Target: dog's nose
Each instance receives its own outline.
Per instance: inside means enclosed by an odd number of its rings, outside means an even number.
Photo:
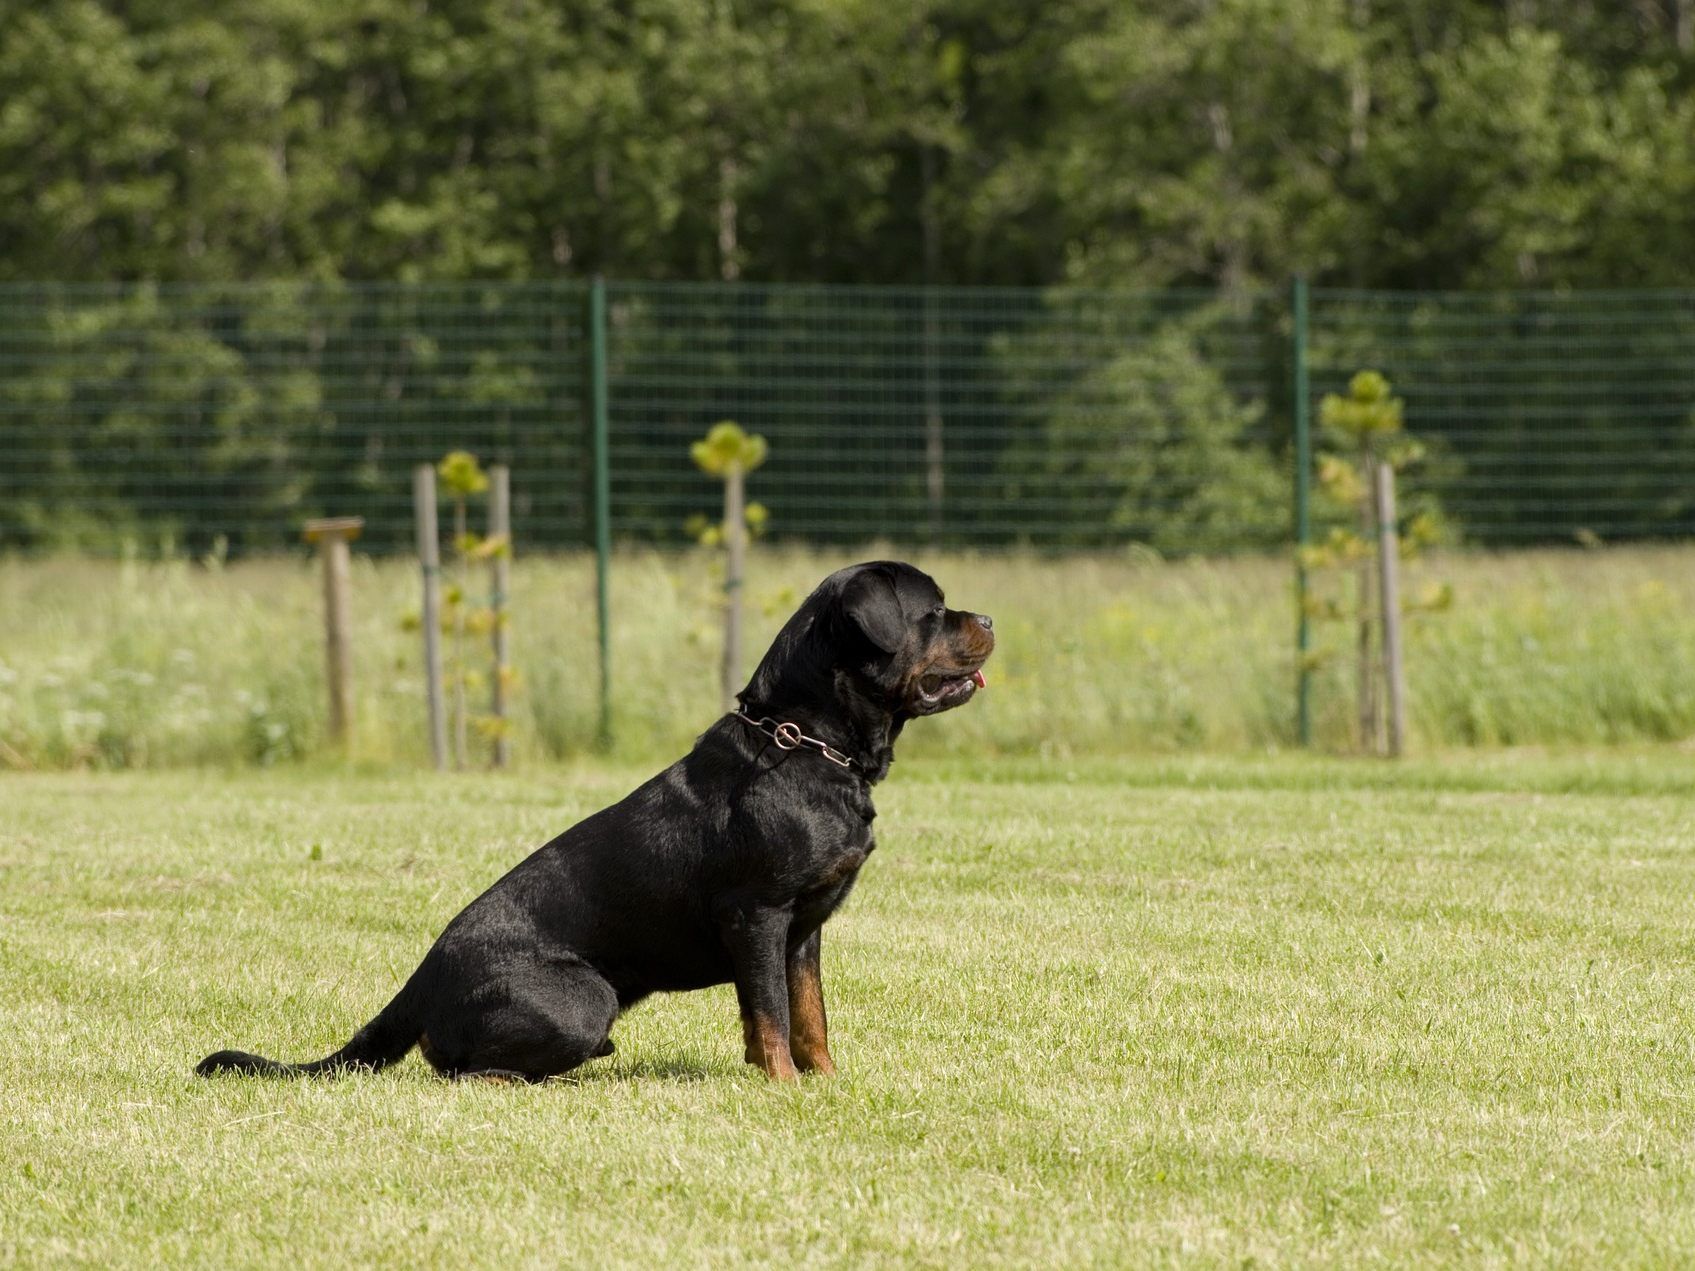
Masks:
[[[986,630],[993,628],[993,619],[987,615],[981,614],[976,614],[976,621]]]

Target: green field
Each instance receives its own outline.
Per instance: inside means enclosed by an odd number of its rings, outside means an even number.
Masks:
[[[1389,1263],[1687,1265],[1695,1256],[1695,814],[1688,754],[1668,748],[1629,756],[1472,754],[1404,766],[1285,759],[903,759],[881,793],[880,850],[825,942],[838,1078],[776,1089],[740,1063],[740,1025],[728,990],[648,1001],[618,1025],[619,1054],[537,1089],[441,1082],[415,1056],[383,1074],[327,1082],[197,1081],[189,1067],[214,1046],[245,1045],[287,1058],[322,1055],[379,1007],[448,916],[531,847],[646,774],[634,766],[569,765],[506,777],[363,776],[329,772],[11,775],[0,781],[0,1263],[104,1265],[1036,1265]]]
[[[324,751],[320,580],[309,560],[122,562],[0,560],[0,768],[119,768],[286,763]],[[994,614],[1000,639],[986,705],[914,740],[908,752],[933,756],[993,754],[1044,758],[1205,750],[1247,753],[1293,744],[1294,609],[1289,562],[1275,558],[1163,561],[1120,555],[1064,557],[918,553],[957,605]],[[1410,736],[1415,747],[1634,744],[1695,738],[1695,547],[1443,555],[1415,565],[1407,592],[1447,582],[1456,596],[1449,612],[1419,615],[1409,626]],[[719,589],[706,556],[628,552],[615,559],[612,591],[616,757],[648,764],[684,748],[716,711]],[[580,755],[594,746],[598,705],[592,567],[586,557],[519,559],[514,570],[511,636],[520,681],[511,735],[520,762]],[[351,758],[370,764],[416,763],[425,753],[419,635],[404,628],[419,606],[416,568],[357,558],[355,571],[357,724]],[[831,554],[760,548],[752,557],[748,590],[750,660],[806,592],[829,571],[878,549]],[[1320,624],[1316,719],[1321,747],[1345,750],[1351,743],[1351,683],[1346,629]],[[487,665],[478,641],[474,670]]]

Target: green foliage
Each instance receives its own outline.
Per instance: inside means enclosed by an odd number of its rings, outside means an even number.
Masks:
[[[462,450],[455,450],[446,455],[437,465],[437,474],[449,499],[462,500],[487,491],[490,482],[474,455]],[[467,544],[457,544],[459,551],[475,550],[477,543],[474,539]]]
[[[472,603],[469,590],[471,565],[510,553],[510,541],[503,535],[481,536],[468,529],[468,501],[474,496],[488,492],[490,480],[473,453],[454,449],[437,462],[436,474],[453,505],[453,522],[451,575],[441,591],[440,629],[450,637],[443,661],[443,684],[449,692],[456,767],[465,767],[468,734],[473,731],[490,743],[507,732],[508,722],[492,715],[471,712],[467,699],[470,693],[488,686],[484,676],[472,666],[465,644],[466,637],[486,638],[509,621],[509,611]],[[410,610],[402,618],[403,629],[416,629],[420,619]],[[510,690],[516,687],[516,676],[507,667],[501,682]]]
[[[941,538],[953,544],[1107,545],[1133,539],[1170,551],[1230,550],[1287,540],[1286,493],[1265,497],[1268,468],[1288,474],[1286,293],[1259,292],[1232,302],[1198,291],[966,290],[613,285],[608,350],[614,416],[653,425],[618,429],[615,490],[621,539],[677,540],[676,481],[692,467],[685,448],[722,414],[782,421],[786,461],[760,469],[760,493],[782,510],[784,535],[847,544],[887,527],[925,525],[927,477],[916,451],[938,394],[945,490]],[[517,494],[534,547],[575,547],[588,537],[587,364],[580,351],[586,289],[566,282],[541,284],[0,287],[0,452],[17,460],[0,507],[0,547],[159,551],[252,553],[297,548],[303,518],[357,513],[367,518],[361,549],[380,554],[411,550],[409,482],[415,461],[449,447],[524,457]],[[1432,493],[1472,543],[1683,537],[1695,532],[1695,487],[1681,476],[1695,452],[1686,370],[1695,317],[1681,292],[1404,294],[1326,290],[1314,293],[1312,364],[1321,389],[1379,358],[1418,407],[1422,459],[1407,511],[1431,511]],[[1171,466],[1169,498],[1141,469]],[[1212,489],[1195,489],[1194,463],[1217,468]],[[925,317],[933,318],[934,361],[926,357]]]
[[[722,477],[732,471],[747,473],[757,469],[765,460],[768,448],[764,436],[747,434],[735,421],[724,420],[713,425],[704,438],[691,444],[690,457],[697,467],[710,475]]]
[[[37,0],[0,8],[0,277],[17,279],[462,278],[626,277],[1242,286],[1302,271],[1351,285],[1690,284],[1695,272],[1695,79],[1681,3],[1504,5],[1471,0],[1386,4],[1054,0],[712,4],[694,2],[415,5],[398,0],[101,5],[79,0]]]
[[[1410,516],[1397,506],[1394,524],[1383,521],[1387,510],[1378,500],[1378,477],[1405,469],[1423,455],[1423,447],[1404,432],[1404,402],[1393,395],[1388,378],[1374,370],[1361,370],[1351,378],[1347,395],[1327,394],[1320,404],[1320,425],[1328,439],[1345,447],[1342,454],[1320,454],[1318,466],[1319,492],[1332,509],[1343,509],[1349,524],[1332,525],[1322,543],[1300,545],[1296,555],[1307,576],[1302,600],[1308,617],[1349,622],[1356,668],[1355,695],[1360,724],[1359,744],[1366,753],[1389,753],[1387,736],[1378,736],[1384,717],[1377,704],[1389,695],[1384,581],[1375,560],[1385,535],[1393,535],[1400,561],[1411,561],[1439,537],[1439,522],[1429,509]],[[1400,614],[1442,611],[1452,605],[1453,591],[1444,584],[1427,584],[1420,589],[1404,588],[1396,601]],[[1305,652],[1305,671],[1315,670],[1342,651],[1331,642]],[[1352,593],[1344,601],[1339,579],[1322,586],[1310,575],[1345,570],[1354,574]]]
[[[1317,458],[1318,493],[1324,504],[1320,519],[1343,518],[1348,524],[1333,524],[1322,541],[1298,549],[1299,560],[1309,570],[1326,570],[1355,563],[1372,553],[1374,546],[1352,528],[1373,496],[1373,465],[1383,464],[1400,473],[1424,457],[1424,446],[1404,431],[1404,402],[1392,394],[1388,379],[1375,370],[1363,370],[1351,377],[1348,395],[1327,394],[1320,403],[1319,422],[1329,439],[1347,448],[1341,453],[1321,453]],[[1410,560],[1445,537],[1439,507],[1426,495],[1419,510],[1403,513],[1397,529],[1401,559]],[[1308,598],[1315,614],[1334,616],[1338,611],[1332,602]]]
[[[23,477],[0,503],[0,541],[9,547],[114,549],[127,537],[149,554],[168,536],[178,549],[202,556],[225,534],[226,552],[296,548],[302,520],[314,516],[361,514],[368,520],[360,548],[378,552],[411,550],[409,480],[415,461],[452,443],[485,452],[524,453],[526,465],[557,485],[582,466],[580,432],[559,422],[576,400],[580,369],[547,346],[563,330],[555,316],[580,312],[581,293],[571,285],[348,287],[332,284],[264,283],[183,287],[23,286],[0,288],[0,342],[8,367],[0,379],[0,451],[20,456]],[[568,503],[553,502],[553,541],[577,539]]]
[[[1270,545],[1287,535],[1287,482],[1263,440],[1264,405],[1232,393],[1207,343],[1222,315],[1205,312],[1162,320],[1151,330],[1114,331],[1109,338],[1126,345],[1052,391],[1035,393],[1031,423],[1008,448],[1000,467],[1018,497],[1071,542],[1136,541],[1167,551]],[[1005,350],[1009,364],[1029,368],[1036,348],[1014,342]]]
[[[1319,415],[1321,426],[1354,445],[1376,445],[1380,439],[1403,428],[1403,404],[1401,399],[1392,396],[1388,380],[1378,371],[1366,370],[1358,373],[1351,379],[1347,397],[1328,393],[1321,401]]]
[[[762,465],[768,455],[768,445],[764,436],[747,434],[735,421],[723,420],[713,425],[704,438],[691,443],[689,449],[691,460],[702,472],[726,480],[731,473],[749,473]],[[703,514],[693,514],[684,523],[684,530],[690,539],[705,547],[714,548],[724,545],[727,521],[722,518],[714,521]],[[769,511],[762,503],[750,501],[744,504],[742,511],[743,523],[748,537],[757,537],[765,531],[769,522]],[[727,498],[724,518],[730,515]]]

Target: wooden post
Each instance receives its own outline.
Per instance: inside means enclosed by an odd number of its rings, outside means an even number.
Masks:
[[[741,598],[746,542],[746,525],[744,499],[744,472],[738,462],[730,465],[725,475],[724,533],[726,550],[725,613],[725,635],[723,655],[721,703],[723,711],[728,712],[736,709],[736,694],[740,686],[741,646]]]
[[[417,544],[423,581],[422,629],[424,634],[426,698],[433,763],[437,770],[445,769],[447,744],[442,692],[442,657],[440,643],[440,588],[439,533],[436,498],[436,474],[433,465],[421,464],[414,470],[414,496]]]
[[[1359,558],[1356,570],[1357,590],[1357,704],[1360,749],[1366,753],[1378,753],[1379,719],[1376,699],[1378,675],[1375,642],[1373,635],[1376,571],[1370,558],[1370,549],[1378,534],[1374,474],[1378,465],[1367,451],[1362,464],[1366,487],[1359,502],[1360,536],[1365,545],[1365,552]]]
[[[609,588],[611,538],[610,385],[607,328],[607,289],[604,279],[598,275],[592,280],[589,296],[589,322],[590,448],[593,472],[592,494],[593,534],[596,556],[596,591],[599,687],[599,720],[597,741],[602,751],[612,748],[613,718],[610,653],[611,642]]]
[[[493,465],[490,469],[489,536],[495,547],[491,560],[491,632],[493,663],[491,709],[495,722],[493,765],[499,769],[509,764],[510,752],[507,724],[506,680],[509,673],[509,653],[506,620],[506,607],[510,576],[511,546],[510,501],[510,469],[505,465]]]
[[[1311,444],[1311,399],[1308,369],[1308,348],[1310,341],[1309,289],[1305,277],[1298,275],[1292,280],[1290,366],[1296,466],[1294,472],[1297,624],[1296,637],[1297,674],[1296,691],[1296,734],[1301,747],[1312,746],[1312,714],[1311,707],[1313,672],[1311,658],[1312,615],[1309,608],[1309,578],[1303,553],[1311,541],[1311,480],[1313,470]]]
[[[1374,499],[1378,528],[1379,586],[1382,610],[1382,640],[1387,681],[1388,713],[1388,755],[1398,758],[1403,754],[1405,737],[1405,683],[1402,650],[1402,618],[1399,599],[1399,563],[1394,474],[1390,464],[1379,462],[1375,470]]]
[[[326,676],[330,700],[330,734],[335,743],[346,744],[353,716],[350,553],[349,543],[361,533],[364,522],[361,517],[312,519],[307,522],[304,531],[305,541],[317,544],[324,571],[326,650]]]
[[[468,669],[464,647],[469,584],[464,548],[468,535],[466,499],[462,495],[454,499],[453,538],[458,600],[452,607],[454,670],[453,693],[453,766],[455,771],[463,771],[467,765],[468,745],[468,711],[466,697],[466,680]]]

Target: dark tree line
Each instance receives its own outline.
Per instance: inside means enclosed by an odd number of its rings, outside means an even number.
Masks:
[[[1411,428],[1434,443],[1426,477],[1465,536],[1495,542],[1695,533],[1689,296],[1561,300],[1547,288],[1695,287],[1695,0],[783,0],[0,0],[0,547],[143,540],[272,549],[313,512],[363,511],[376,547],[405,545],[408,467],[454,447],[520,460],[515,512],[534,542],[577,543],[585,533],[585,277],[614,278],[610,345],[618,532],[674,542],[702,490],[683,447],[717,418],[733,417],[773,438],[764,481],[776,532],[851,541],[912,526],[948,539],[1066,546],[1137,541],[1176,551],[1277,543],[1287,535],[1289,275],[1330,288],[1315,310],[1314,383],[1333,388],[1363,365],[1380,365],[1407,397]],[[1020,292],[673,290],[639,284],[706,281],[1012,285]],[[1539,288],[1538,297],[1348,299],[1338,289]]]
[[[550,278],[603,272],[617,278],[1231,286],[1307,272],[1320,282],[1404,287],[1690,284],[1695,273],[1695,0],[935,0],[907,6],[867,0],[0,0],[0,279]]]

